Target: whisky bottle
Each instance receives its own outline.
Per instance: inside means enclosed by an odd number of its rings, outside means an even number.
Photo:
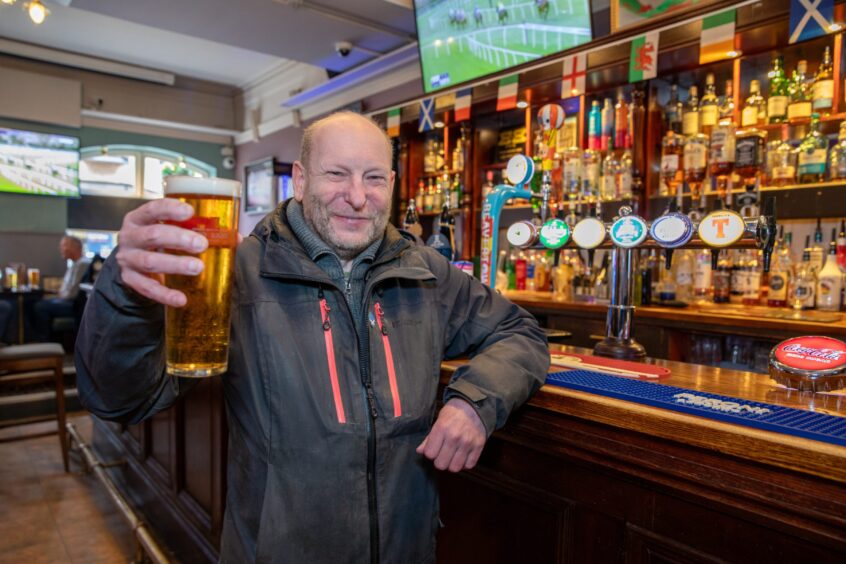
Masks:
[[[747,127],[759,125],[763,125],[767,123],[767,104],[760,92],[760,84],[758,80],[752,80],[750,83],[750,95],[746,100],[745,104],[742,111],[741,122],[741,127]]]
[[[767,298],[767,305],[771,307],[785,307],[787,304],[788,290],[792,279],[792,262],[790,252],[790,243],[781,236],[773,253],[773,258],[769,275],[769,290]],[[780,231],[783,236],[783,226],[780,226]]]
[[[817,273],[821,272],[825,259],[825,251],[823,247],[823,234],[821,226],[821,218],[818,217],[816,227],[814,233],[814,241],[813,245],[809,247],[810,255],[810,263]]]
[[[670,129],[667,132],[662,141],[662,151],[660,177],[661,177],[661,185],[660,190],[662,196],[675,196],[684,181],[684,171],[682,166],[682,162],[684,151],[684,139],[680,133]]]
[[[759,305],[761,298],[761,272],[757,254],[758,250],[747,251],[747,259],[744,266],[745,277],[744,292],[742,299],[743,305]]]
[[[806,74],[807,62],[800,59],[794,72],[789,86],[790,96],[790,101],[787,111],[787,116],[789,120],[805,118],[810,117],[812,109],[812,104],[808,89]]]
[[[682,126],[683,104],[679,101],[677,84],[671,84],[670,97],[664,108],[664,131],[672,131],[678,134],[682,133]]]
[[[798,182],[803,183],[815,183],[824,181],[828,143],[827,139],[820,131],[819,115],[815,112],[811,117],[810,129],[798,148]]]
[[[831,148],[829,156],[829,172],[831,180],[841,180],[846,179],[846,120],[840,124],[840,127],[837,144]]]
[[[773,60],[773,69],[769,72],[770,80],[770,94],[767,103],[767,108],[768,122],[771,124],[784,122],[787,118],[787,108],[789,101],[789,95],[788,82],[785,75],[783,64],[783,59],[780,55]]]
[[[690,188],[692,201],[697,201],[701,193],[701,185],[706,176],[707,168],[708,138],[705,135],[697,131],[687,137],[684,145],[683,160],[684,176]]]
[[[727,250],[724,249],[719,252],[719,256],[716,269],[712,272],[713,286],[713,303],[729,303],[730,299],[731,279],[731,264]]]
[[[830,47],[826,46],[824,52],[822,61],[819,66],[815,75],[812,87],[812,111],[827,115],[832,111],[833,103],[833,68]]]
[[[698,89],[694,84],[689,90],[689,97],[687,102],[684,107],[683,114],[683,134],[686,136],[694,135],[700,132],[700,119],[699,106]]]
[[[818,276],[816,292],[816,305],[818,309],[829,311],[839,311],[841,306],[841,293],[843,285],[843,275],[837,263],[836,233],[836,229],[832,228],[831,237],[828,255],[824,266]]]
[[[777,142],[773,150],[769,151],[767,155],[769,171],[769,184],[773,186],[784,186],[792,184],[796,182],[796,153],[789,142],[789,126],[784,123],[781,127],[781,140]]]
[[[700,102],[700,130],[707,136],[709,136],[712,128],[716,125],[719,115],[719,102],[716,93],[715,79],[713,73],[708,73],[706,77],[706,82],[705,91]]]
[[[742,178],[747,189],[754,184],[759,174],[763,170],[765,163],[765,149],[766,137],[764,132],[754,127],[737,131],[735,149],[735,172]]]
[[[720,106],[720,116],[717,125],[712,129],[710,137],[709,164],[711,175],[718,178],[718,184],[721,184],[721,192],[725,190],[726,178],[733,172],[735,165],[735,152],[736,130],[734,119],[734,104],[728,102],[732,97],[732,83],[728,80],[726,88],[726,95],[724,103]]]

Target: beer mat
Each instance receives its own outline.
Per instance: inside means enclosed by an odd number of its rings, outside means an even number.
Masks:
[[[641,379],[660,379],[668,376],[671,372],[668,368],[641,363],[574,353],[551,353],[551,364],[558,367],[574,369],[589,370],[615,374],[622,377]]]
[[[546,384],[567,388],[721,421],[838,445],[846,447],[846,418],[808,410],[803,410],[671,386],[665,384],[622,377],[612,374],[580,370],[573,370],[548,374]]]

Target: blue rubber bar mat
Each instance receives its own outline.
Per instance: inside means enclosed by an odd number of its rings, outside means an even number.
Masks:
[[[736,398],[633,379],[597,372],[582,370],[573,370],[549,374],[545,383],[553,385],[620,399],[633,402],[766,430],[839,445],[846,446],[846,418],[826,414]]]

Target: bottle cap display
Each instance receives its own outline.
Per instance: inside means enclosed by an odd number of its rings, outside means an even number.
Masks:
[[[740,214],[732,210],[716,210],[705,216],[699,224],[698,233],[703,242],[712,247],[720,248],[729,246],[741,239],[746,228],[745,222]]]
[[[557,249],[562,247],[569,241],[570,235],[570,229],[567,223],[560,219],[550,219],[540,228],[540,241],[546,247],[552,249]]]
[[[659,217],[651,223],[650,232],[653,239],[661,246],[667,248],[676,248],[685,245],[692,237],[694,232],[693,223],[687,215],[677,212],[670,212]]]
[[[769,372],[771,377],[779,383],[789,387],[805,391],[830,391],[846,387],[846,343],[834,338],[822,336],[803,336],[785,340],[771,350],[769,358]]]
[[[648,234],[648,229],[646,221],[641,217],[634,215],[626,215],[616,220],[612,225],[610,231],[610,237],[613,243],[619,247],[626,248],[632,248],[641,244],[646,238]]]
[[[531,221],[525,220],[514,223],[508,228],[506,236],[509,243],[513,246],[520,248],[525,248],[531,246],[537,241],[538,235],[538,228]]]
[[[534,173],[534,164],[531,158],[521,154],[513,157],[508,161],[506,169],[506,177],[512,184],[517,185],[528,183],[531,179]]]
[[[593,249],[597,247],[604,241],[607,231],[603,222],[595,217],[589,217],[583,219],[577,223],[573,229],[572,238],[578,247],[585,249]]]

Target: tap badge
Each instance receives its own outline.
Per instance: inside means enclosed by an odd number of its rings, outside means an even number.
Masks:
[[[661,216],[652,222],[650,232],[654,240],[660,245],[667,248],[675,248],[685,245],[691,238],[693,234],[693,227],[690,218],[684,214],[673,212]]]
[[[546,248],[553,249],[557,249],[563,247],[568,241],[570,237],[570,229],[567,223],[560,219],[555,218],[547,221],[540,229],[540,241]]]
[[[617,219],[612,225],[610,231],[610,237],[613,243],[618,246],[624,248],[632,248],[642,243],[646,238],[648,231],[646,222],[642,218],[633,215],[629,215]]]
[[[534,163],[531,158],[521,154],[513,156],[508,162],[506,169],[506,177],[512,184],[517,185],[528,183],[531,179],[534,173]]]
[[[740,214],[732,210],[718,210],[710,213],[702,219],[699,225],[698,232],[701,239],[710,246],[720,248],[730,246],[736,242],[742,237],[746,227],[745,222]]]
[[[846,343],[834,338],[822,336],[804,336],[788,339],[778,344],[773,351],[774,360],[788,368],[799,371],[817,372],[831,370],[843,369],[846,364]]]
[[[606,229],[604,223],[600,220],[594,217],[587,217],[578,222],[573,229],[572,237],[577,246],[583,249],[593,249],[600,245],[604,240],[606,235]]]

